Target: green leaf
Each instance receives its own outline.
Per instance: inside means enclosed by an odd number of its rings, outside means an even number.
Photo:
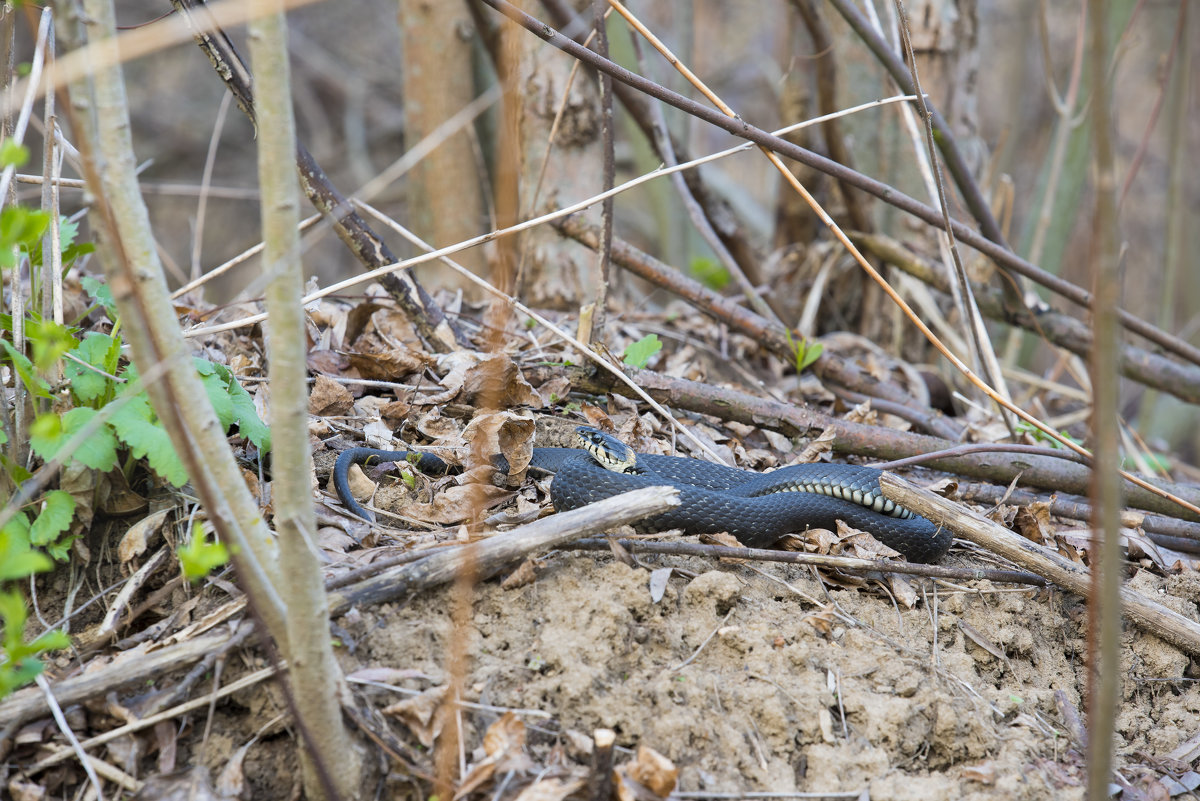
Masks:
[[[624,364],[639,369],[645,368],[651,358],[662,349],[662,343],[658,339],[656,334],[649,334],[626,348],[623,358]]]
[[[9,267],[15,266],[18,252],[28,252],[38,241],[48,226],[50,217],[48,213],[19,206],[11,206],[0,212],[0,266]]]
[[[59,244],[63,271],[67,269],[82,255],[93,252],[95,248],[93,244],[88,242],[80,243],[74,242],[78,234],[79,223],[64,218],[59,221]],[[43,265],[41,238],[29,246],[29,257],[32,264]]]
[[[691,273],[708,288],[719,291],[725,288],[731,281],[731,276],[728,270],[717,260],[713,258],[698,257],[692,259],[689,266]]]
[[[120,340],[110,335],[91,333],[70,352],[74,357],[97,369],[90,369],[86,366],[72,360],[65,360],[64,365],[64,376],[70,384],[72,393],[77,403],[90,404],[107,399],[113,395],[115,390],[115,381],[97,370],[114,374],[118,363],[121,346]]]
[[[69,327],[50,320],[32,319],[26,322],[27,335],[32,346],[34,365],[41,371],[46,371],[67,352],[75,348],[78,344]]]
[[[127,445],[135,458],[146,458],[151,468],[159,475],[178,488],[182,486],[189,480],[186,470],[173,447],[168,434],[156,417],[145,394],[140,394],[127,402],[111,416],[109,422],[119,439]]]
[[[32,362],[22,353],[17,350],[6,340],[0,338],[0,343],[11,362],[16,373],[29,393],[39,398],[48,399],[52,397],[49,384],[36,375]]]
[[[119,314],[109,286],[91,276],[84,276],[80,282],[84,290],[98,303],[104,308],[110,320],[116,322],[119,318]]]
[[[237,381],[234,375],[226,366],[198,359],[196,364],[215,407],[218,411],[218,418],[227,430],[231,425],[236,424],[240,434],[248,439],[264,452],[270,449],[270,433],[269,428],[258,415],[252,397]],[[214,394],[220,397],[214,399]]]
[[[204,534],[202,526],[198,523],[193,526],[192,534],[187,544],[176,550],[184,575],[190,580],[194,582],[206,576],[212,569],[224,565],[228,560],[228,552],[225,546],[217,541],[208,541]]]
[[[817,361],[823,352],[823,344],[818,342],[809,343],[806,337],[801,336],[798,340],[793,338],[791,331],[787,329],[785,333],[789,344],[793,352],[795,368],[798,374]]]
[[[44,554],[31,549],[29,538],[29,526],[28,517],[22,512],[18,512],[0,531],[0,582],[25,578],[35,573],[53,569],[53,561]]]
[[[91,408],[79,407],[60,415],[50,413],[41,415],[33,423],[30,433],[30,446],[36,454],[45,460],[51,460],[71,437],[88,423],[97,412]],[[106,472],[117,466],[117,439],[111,428],[105,424],[94,432],[71,454],[72,458],[87,467]]]
[[[203,385],[223,430],[228,430],[233,424],[234,418],[232,401],[228,389],[227,382],[219,372],[217,365],[204,359],[196,358],[194,360]]]
[[[54,543],[63,532],[67,531],[74,516],[76,502],[69,493],[62,490],[53,490],[45,494],[41,504],[41,510],[30,528],[30,543],[35,546],[43,546]]]
[[[3,622],[3,659],[0,659],[0,698],[34,679],[45,668],[41,660],[36,658],[38,654],[68,647],[70,643],[66,635],[59,631],[47,632],[30,643],[23,642],[23,634],[27,613],[23,597],[17,592],[0,593],[0,618]]]
[[[3,141],[0,145],[0,167],[19,167],[23,165],[28,161],[30,154],[29,148],[21,144],[10,138]]]

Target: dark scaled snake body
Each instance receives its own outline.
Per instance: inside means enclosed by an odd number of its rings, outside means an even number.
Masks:
[[[728,532],[748,547],[769,548],[782,536],[812,528],[836,529],[836,519],[869,533],[914,562],[936,562],[949,550],[952,536],[929,521],[884,499],[878,483],[879,470],[863,466],[818,463],[794,465],[763,474],[688,458],[634,453],[613,437],[588,427],[578,428],[582,448],[534,448],[530,468],[555,475],[550,488],[554,509],[565,512],[633,489],[667,485],[680,490],[681,506],[638,524],[638,530],[650,532],[680,529],[689,534]],[[353,463],[410,461],[425,474],[442,475],[449,469],[444,461],[430,454],[404,450],[390,451],[354,447],[339,454],[333,473],[335,488],[343,504],[353,513],[368,520],[374,519],[350,494],[347,472]]]

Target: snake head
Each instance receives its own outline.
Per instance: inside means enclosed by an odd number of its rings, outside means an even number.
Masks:
[[[604,468],[618,473],[637,473],[636,454],[632,449],[615,437],[590,426],[580,426],[575,429],[584,449]]]

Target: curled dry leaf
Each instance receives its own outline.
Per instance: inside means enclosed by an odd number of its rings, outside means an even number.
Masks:
[[[536,424],[532,414],[510,411],[477,414],[467,426],[462,436],[471,446],[471,453],[483,455],[488,465],[495,464],[491,460],[496,455],[503,456],[508,466],[510,485],[521,481],[532,457]]]
[[[395,716],[409,728],[425,748],[431,748],[441,730],[441,719],[437,713],[446,697],[448,688],[445,684],[427,690],[416,696],[388,706],[383,710],[384,714]]]
[[[123,535],[118,547],[118,553],[121,564],[126,564],[132,560],[143,555],[160,533],[168,515],[172,510],[168,508],[151,514],[138,521]]]
[[[525,559],[518,568],[502,580],[501,585],[502,589],[507,590],[511,590],[519,588],[532,583],[536,580],[536,573],[535,564],[532,559]]]
[[[433,404],[443,404],[454,400],[483,408],[506,408],[518,406],[542,408],[541,397],[526,380],[508,354],[485,354],[467,351],[457,351],[437,357],[437,366],[446,374],[440,383],[445,388],[444,392],[426,398],[426,402]]]
[[[343,416],[349,414],[353,406],[353,397],[347,388],[341,384],[323,375],[317,373],[309,398],[309,413],[318,416]]]
[[[652,571],[649,579],[649,586],[650,596],[653,603],[658,603],[664,597],[673,569],[669,567],[657,569]]]
[[[570,380],[565,376],[556,376],[543,383],[537,388],[537,392],[542,401],[543,407],[549,407],[566,399],[571,389]]]
[[[524,751],[525,739],[525,725],[512,711],[508,711],[490,726],[484,736],[483,746],[486,757],[471,768],[464,777],[453,798],[460,799],[479,788],[497,772],[523,772],[532,768],[532,763]]]
[[[661,754],[646,746],[639,745],[635,759],[620,766],[616,772],[618,780],[617,788],[618,796],[621,801],[645,801],[656,798],[666,798],[675,788],[678,776],[678,770],[671,761]]]
[[[1019,533],[1026,538],[1037,544],[1049,544],[1054,541],[1055,527],[1051,522],[1050,506],[1049,502],[1039,501],[1027,505],[1020,508],[1015,515],[1014,522]]]
[[[490,477],[492,468],[482,468],[459,476],[465,483],[443,487],[429,503],[414,503],[404,507],[403,512],[406,517],[427,523],[439,525],[452,525],[477,519],[487,510],[512,496],[511,492],[488,483],[480,483],[478,473],[486,473]]]
[[[887,576],[890,589],[897,602],[909,609],[915,608],[919,598],[918,594],[910,581],[900,574],[891,574]]]
[[[836,429],[830,427],[823,430],[821,434],[810,442],[791,464],[816,462],[823,456],[832,452],[833,444],[836,438]]]
[[[216,789],[224,798],[242,798],[246,789],[246,780],[243,767],[245,758],[250,748],[256,740],[252,740],[236,750],[218,776]]]
[[[889,559],[899,557],[900,553],[878,541],[875,537],[868,533],[849,526],[842,521],[838,520],[839,545],[843,554],[866,559]]]
[[[433,360],[426,352],[393,341],[386,344],[372,337],[364,337],[356,344],[361,350],[348,354],[350,365],[357,369],[362,378],[384,381],[396,381],[409,375],[420,371],[433,364]]]

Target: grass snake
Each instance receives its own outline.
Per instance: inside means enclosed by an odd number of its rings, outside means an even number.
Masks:
[[[690,534],[727,532],[749,547],[769,547],[785,534],[801,532],[809,528],[835,529],[838,518],[855,528],[866,531],[915,562],[936,562],[948,551],[953,536],[931,522],[883,498],[878,484],[879,470],[865,466],[819,463],[794,465],[763,474],[688,458],[635,453],[617,439],[587,426],[577,428],[583,448],[534,448],[530,468],[555,475],[549,490],[556,511],[571,510],[636,488],[669,485],[680,490],[681,506],[642,522],[636,528],[648,532],[681,529]],[[448,471],[447,463],[431,454],[405,450],[390,451],[367,448],[353,448],[340,452],[333,473],[335,489],[345,507],[363,519],[373,520],[372,515],[358,504],[349,491],[348,472],[351,464],[410,461],[423,473],[440,476]]]

